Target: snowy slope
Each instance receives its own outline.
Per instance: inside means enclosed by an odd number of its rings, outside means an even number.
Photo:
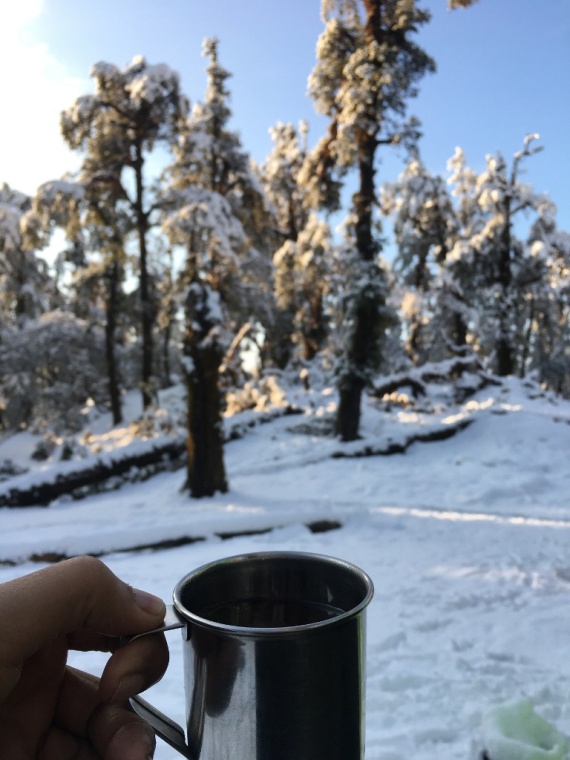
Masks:
[[[279,418],[251,429],[246,436],[225,446],[231,492],[208,500],[191,501],[180,491],[184,472],[169,473],[81,501],[61,500],[47,508],[1,510],[0,560],[17,564],[0,566],[0,582],[41,566],[29,560],[32,555],[102,553],[105,563],[129,582],[169,598],[175,582],[193,567],[223,556],[264,549],[289,549],[325,553],[349,559],[363,567],[372,577],[377,591],[368,613],[367,760],[428,759],[464,760],[476,756],[482,745],[482,718],[492,706],[523,697],[530,697],[538,713],[570,735],[570,507],[568,503],[570,403],[515,381],[485,389],[461,405],[433,404],[429,414],[410,408],[379,408],[367,403],[363,421],[363,440],[345,447],[321,433],[328,427],[334,396],[311,400],[306,414]],[[152,689],[149,698],[182,723],[183,717],[180,639],[176,632],[169,634],[171,665],[163,681]],[[412,444],[403,455],[338,457],[339,452],[358,454],[435,425],[444,426],[468,417],[472,424],[446,441]],[[116,551],[184,536],[204,539],[199,542],[163,550]],[[337,520],[343,527],[315,535],[305,525],[319,519]],[[102,665],[100,654],[74,656],[74,662],[97,672]],[[264,534],[222,540],[221,534],[276,528]],[[160,743],[157,760],[174,760],[176,753]]]

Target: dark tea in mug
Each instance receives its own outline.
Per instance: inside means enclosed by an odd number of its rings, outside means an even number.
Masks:
[[[344,610],[328,604],[301,600],[297,600],[257,598],[248,598],[218,603],[207,607],[198,614],[201,617],[219,624],[255,628],[271,628],[290,627],[308,625],[327,620],[343,614]]]

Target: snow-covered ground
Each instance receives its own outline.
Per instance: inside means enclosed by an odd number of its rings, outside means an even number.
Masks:
[[[537,712],[564,733],[570,735],[570,501],[570,403],[515,381],[486,388],[460,406],[433,402],[429,413],[409,407],[382,411],[367,402],[362,425],[363,439],[343,450],[360,454],[434,426],[444,427],[469,417],[471,425],[445,441],[412,444],[403,455],[338,458],[342,445],[324,435],[334,403],[334,394],[311,399],[306,414],[275,418],[225,446],[230,493],[194,502],[181,492],[184,472],[169,473],[80,501],[62,499],[47,508],[0,509],[0,562],[0,582],[38,568],[31,555],[97,553],[122,579],[169,599],[175,582],[192,568],[218,558],[249,551],[284,549],[324,553],[351,560],[370,574],[377,590],[368,612],[367,695],[367,760],[433,759],[466,760],[476,757],[483,744],[482,720],[493,706],[529,697]],[[182,724],[184,715],[180,636],[170,632],[171,663],[165,678],[148,692],[148,698]],[[204,540],[175,548],[129,552],[128,548],[186,536]],[[0,454],[22,464],[25,437],[2,442]],[[101,654],[74,655],[74,663],[95,671],[101,669]],[[322,519],[339,521],[341,528],[314,534],[306,525]],[[159,742],[156,760],[178,760],[176,752]],[[221,534],[260,530],[275,528],[262,534],[222,539]]]

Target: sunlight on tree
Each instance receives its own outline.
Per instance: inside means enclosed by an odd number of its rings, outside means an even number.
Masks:
[[[451,10],[461,7],[466,8],[478,1],[479,0],[448,0],[448,8]]]

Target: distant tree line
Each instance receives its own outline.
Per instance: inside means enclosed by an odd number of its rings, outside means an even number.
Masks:
[[[472,352],[497,375],[532,374],[556,392],[570,394],[569,308],[570,234],[557,229],[554,203],[521,181],[521,166],[539,150],[538,135],[528,135],[513,159],[487,155],[485,171],[477,175],[460,149],[448,160],[449,177],[432,176],[420,159],[421,125],[407,110],[424,75],[435,71],[435,63],[414,41],[414,35],[431,17],[412,0],[323,0],[323,28],[308,88],[318,110],[329,118],[328,130],[310,149],[306,125],[278,124],[271,129],[273,148],[263,165],[254,163],[231,127],[229,74],[220,63],[218,40],[205,40],[206,88],[204,99],[191,108],[175,72],[165,64],[152,65],[139,56],[123,69],[104,61],[93,66],[94,93],[79,97],[61,116],[62,139],[82,157],[79,172],[42,184],[32,198],[5,185],[0,186],[0,423],[6,432],[27,427],[69,430],[80,424],[80,409],[88,402],[110,407],[115,425],[121,423],[123,391],[138,386],[144,409],[156,404],[157,392],[182,377],[186,387],[188,420],[188,488],[195,497],[226,490],[221,420],[226,392],[245,382],[239,349],[249,347],[261,374],[269,368],[298,370],[317,364],[334,372],[339,393],[335,432],[344,442],[358,437],[361,395],[376,376]],[[397,181],[377,183],[378,156],[397,147],[406,152],[407,164]],[[341,233],[331,231],[329,214],[345,212]],[[386,247],[381,219],[390,219],[394,245]],[[452,7],[472,4],[459,0]]]

